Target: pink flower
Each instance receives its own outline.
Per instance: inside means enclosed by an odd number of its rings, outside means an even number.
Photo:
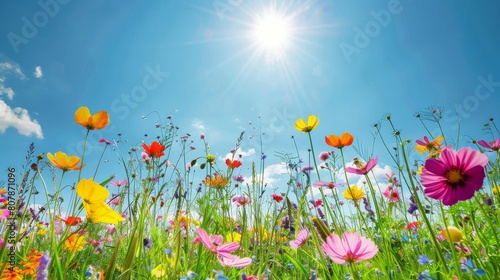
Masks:
[[[477,143],[480,145],[493,151],[500,151],[500,138],[497,138],[499,139],[493,141],[487,142],[484,140],[479,140]]]
[[[231,257],[224,257],[220,255],[218,255],[217,259],[221,265],[228,267],[232,267],[241,268],[245,267],[251,264],[252,263],[252,259],[247,257],[243,258],[236,256],[231,255]]]
[[[289,242],[291,248],[295,248],[295,249],[300,247],[306,243],[309,233],[308,229],[306,228],[302,228],[297,235],[296,239]]]
[[[4,220],[9,219],[10,215],[10,210],[6,209],[0,209],[0,220],[4,219],[6,219]]]
[[[205,134],[203,133],[200,134],[200,138],[201,140],[205,139]]]
[[[116,231],[116,229],[114,225],[107,225],[106,228],[109,234],[113,235]]]
[[[105,140],[107,139],[102,138],[97,141],[100,143],[106,143],[106,145],[110,145],[111,143],[112,142]]]
[[[240,247],[239,243],[235,242],[230,242],[223,244],[223,237],[220,235],[208,235],[204,229],[197,229],[198,237],[195,238],[192,243],[193,244],[200,242],[207,248],[212,252],[216,253],[219,256],[226,258],[233,258],[234,256],[230,254],[232,252],[236,250]]]
[[[383,192],[383,195],[391,200],[391,202],[396,203],[400,198],[400,194],[398,190],[393,188],[389,186],[389,187],[385,188],[387,189]]]
[[[313,182],[313,187],[321,188],[322,187],[326,187],[332,189],[333,189],[339,185],[343,185],[346,183],[325,182],[327,181],[318,181],[314,183]]]
[[[111,205],[119,205],[121,203],[121,199],[118,197],[116,197],[112,199],[109,201],[110,206]]]
[[[247,205],[248,204],[252,201],[251,200],[248,196],[244,195],[240,196],[236,195],[234,196],[233,196],[232,200],[238,207]]]
[[[473,197],[475,192],[481,189],[485,175],[485,167],[489,161],[488,157],[480,152],[467,147],[456,151],[449,148],[443,148],[439,159],[431,158],[427,159],[421,175],[421,183],[424,187],[424,193],[429,197],[442,201],[443,204],[450,206],[455,204],[459,201],[467,200]]]
[[[117,180],[113,180],[115,181],[111,181],[110,184],[112,186],[118,187],[125,186],[128,184],[128,180],[121,180],[123,181]]]
[[[361,175],[365,175],[375,167],[378,162],[378,156],[377,156],[374,158],[369,160],[365,165],[360,163],[357,159],[354,160],[354,164],[358,167],[355,168],[351,167],[346,167],[345,169],[347,172],[356,174]]]
[[[370,259],[376,255],[378,251],[378,248],[373,241],[361,236],[355,232],[344,232],[341,239],[338,235],[334,234],[327,237],[326,242],[322,244],[321,249],[325,253],[335,262],[339,264],[353,263],[365,260]]]
[[[325,161],[329,159],[330,157],[329,153],[324,151],[325,152],[321,152],[318,157],[320,157],[318,158],[322,161]]]

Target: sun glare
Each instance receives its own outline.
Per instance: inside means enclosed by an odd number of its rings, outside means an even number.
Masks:
[[[253,35],[256,40],[260,50],[265,52],[269,55],[278,56],[282,56],[289,43],[291,35],[291,27],[289,19],[288,19],[272,10],[269,10],[257,17],[253,31]]]

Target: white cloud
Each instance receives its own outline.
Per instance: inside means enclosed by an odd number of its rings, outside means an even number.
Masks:
[[[249,157],[255,154],[255,149],[253,148],[251,148],[247,151],[245,151],[240,148],[238,148],[235,152],[235,159],[237,159],[241,156],[242,159],[246,157]],[[227,158],[232,159],[230,158],[234,158],[233,157],[232,153],[227,153],[224,158],[221,159],[224,160]]]
[[[33,74],[35,77],[36,78],[42,78],[43,76],[43,74],[41,66],[36,66]]]
[[[40,125],[37,120],[32,120],[27,110],[19,107],[15,107],[14,109],[10,108],[4,101],[0,99],[0,133],[4,133],[7,128],[11,127],[16,128],[20,135],[28,136],[35,135],[38,139],[43,139],[42,129]]]
[[[199,130],[199,132],[203,132],[205,129],[205,127],[202,121],[198,119],[194,119],[191,125],[195,128]]]
[[[273,164],[266,167],[265,166],[264,173],[264,178],[262,178],[262,174],[256,174],[256,180],[258,181],[263,180],[264,185],[268,187],[274,188],[279,181],[281,181],[281,178],[276,178],[276,176],[280,176],[287,175],[288,173],[287,167],[286,163],[281,162],[283,163]],[[252,179],[251,177],[245,177],[245,182],[251,183]]]
[[[37,120],[33,120],[30,116],[28,110],[18,107],[12,108],[0,98],[0,133],[4,133],[9,127],[15,128],[19,134],[26,136],[35,135],[38,139],[43,139],[43,135],[41,127]],[[13,73],[20,79],[25,79],[25,77],[21,70],[18,66],[8,62],[0,63],[0,96],[4,94],[6,95],[8,99],[12,100],[15,94],[12,88],[6,87],[4,84],[6,74]]]

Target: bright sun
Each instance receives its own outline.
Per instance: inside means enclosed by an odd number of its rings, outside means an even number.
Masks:
[[[269,55],[276,57],[284,55],[284,50],[288,47],[291,35],[291,27],[290,20],[272,10],[268,10],[263,14],[261,16],[257,17],[253,31],[253,35],[256,40],[260,50],[265,52]]]

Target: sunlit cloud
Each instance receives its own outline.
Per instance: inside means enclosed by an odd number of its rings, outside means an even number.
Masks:
[[[29,114],[28,110],[18,107],[12,108],[7,105],[3,100],[0,100],[0,133],[5,133],[8,127],[12,127],[16,129],[18,133],[25,136],[29,136],[34,135],[39,139],[43,139],[42,129],[40,125],[37,120],[32,119]]]
[[[35,77],[36,78],[42,78],[43,76],[43,74],[41,66],[36,66],[34,71],[33,74]]]

